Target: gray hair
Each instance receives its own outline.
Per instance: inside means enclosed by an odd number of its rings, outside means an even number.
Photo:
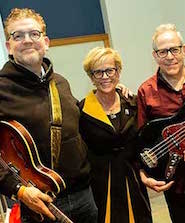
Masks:
[[[178,31],[177,30],[175,24],[161,24],[161,25],[157,27],[152,38],[152,46],[154,50],[157,50],[156,41],[159,35],[167,31],[172,31],[176,32],[178,37],[179,37],[180,40],[182,45],[183,45],[183,38],[180,32]]]

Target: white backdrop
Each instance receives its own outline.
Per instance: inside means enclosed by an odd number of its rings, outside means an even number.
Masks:
[[[126,84],[132,91],[137,92],[137,89],[142,82],[150,76],[151,76],[156,69],[156,65],[154,60],[152,56],[152,36],[157,26],[163,23],[174,23],[182,34],[185,40],[185,15],[184,11],[185,7],[185,0],[175,0],[177,1],[169,0],[101,0],[102,9],[106,31],[108,32],[111,37],[112,43],[112,47],[116,49],[120,53],[123,60],[123,69],[121,79],[122,83]]]
[[[0,70],[5,62],[6,62],[7,58],[7,52],[5,46],[5,37],[2,23],[1,14],[0,17]]]
[[[105,27],[111,38],[112,46],[114,48],[120,53],[123,60],[124,65],[121,78],[121,82],[123,83],[136,93],[140,84],[156,70],[156,65],[152,57],[152,35],[156,27],[157,26],[162,23],[175,23],[185,39],[185,15],[184,11],[185,7],[185,0],[179,0],[174,1],[170,0],[148,0],[104,0],[100,0],[102,6],[102,10],[104,18]],[[68,78],[71,84],[72,90],[75,96],[80,99],[84,97],[87,92],[92,87],[82,68],[82,62],[89,49],[98,45],[102,45],[101,42],[87,43],[84,44],[70,45],[58,47],[53,47],[49,50],[49,54],[54,64],[54,67],[56,71],[61,73]],[[4,35],[2,29],[2,25],[0,20],[0,68],[7,58],[7,57],[4,45]]]
[[[85,57],[89,50],[97,46],[102,46],[104,45],[103,41],[99,41],[95,42],[90,42],[77,44],[58,46],[60,47],[50,47],[49,49],[48,56],[51,60],[54,66],[54,70],[60,74],[61,74],[69,81],[73,95],[78,99],[81,100],[93,87],[89,77],[87,75],[83,69],[82,63]]]

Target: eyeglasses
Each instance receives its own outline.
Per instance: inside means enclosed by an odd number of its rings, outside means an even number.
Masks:
[[[176,56],[181,53],[182,45],[180,46],[172,47],[168,49],[155,50],[155,52],[156,52],[158,57],[161,58],[165,58],[168,54],[169,50],[170,52],[173,56]]]
[[[36,41],[40,39],[42,32],[38,30],[33,30],[28,32],[16,31],[10,34],[11,37],[12,35],[13,40],[16,41],[21,41],[25,39],[26,34],[28,34],[29,38],[33,41]]]
[[[108,77],[112,77],[116,74],[117,70],[117,68],[108,68],[104,70],[97,70],[91,71],[91,75],[92,75],[97,79],[99,79],[103,77],[103,76],[105,72]]]

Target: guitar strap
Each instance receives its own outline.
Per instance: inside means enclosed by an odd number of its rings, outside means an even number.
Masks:
[[[62,111],[59,94],[57,89],[56,84],[54,80],[51,80],[49,83],[50,96],[51,104],[51,125],[50,129],[51,145],[51,168],[53,169],[57,167],[58,165],[60,152],[61,144],[61,138],[62,120]]]

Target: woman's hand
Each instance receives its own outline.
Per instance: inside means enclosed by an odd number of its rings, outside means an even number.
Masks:
[[[120,83],[115,87],[121,90],[122,94],[125,98],[129,98],[129,96],[132,97],[134,95],[132,91],[124,85]]]
[[[55,217],[50,211],[45,204],[45,203],[49,203],[53,201],[52,200],[51,197],[46,194],[43,193],[38,189],[34,187],[26,187],[22,190],[24,190],[22,193],[18,191],[18,196],[19,200],[20,200],[29,208],[35,212],[41,214],[45,215],[53,220],[55,220]],[[18,189],[21,190],[22,188]],[[20,197],[19,195],[20,193]]]
[[[145,185],[146,186],[152,189],[157,192],[160,192],[168,190],[172,185],[173,185],[174,181],[169,181],[171,182],[167,183],[164,181],[158,181],[153,178],[149,177],[148,177],[144,171],[145,170],[140,170],[140,176],[142,181]]]

